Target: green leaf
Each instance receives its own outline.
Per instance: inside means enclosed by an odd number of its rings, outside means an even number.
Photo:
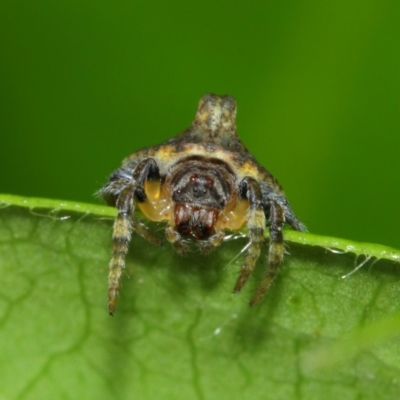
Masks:
[[[265,256],[244,290],[235,296],[231,293],[240,265],[241,257],[236,257],[247,242],[242,238],[225,243],[210,256],[201,257],[194,253],[187,257],[178,257],[168,245],[161,248],[152,246],[139,237],[133,238],[116,315],[110,318],[107,309],[107,270],[111,247],[111,230],[115,209],[91,205],[2,195],[0,199],[0,270],[0,347],[0,399],[127,399],[329,399],[394,399],[400,391],[400,354],[398,350],[400,327],[399,299],[400,285],[399,251],[380,246],[287,231],[288,253],[278,279],[261,304],[254,308],[246,306],[266,265]]]

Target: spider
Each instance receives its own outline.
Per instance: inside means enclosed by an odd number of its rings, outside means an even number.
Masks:
[[[192,238],[202,253],[206,254],[223,241],[226,230],[233,231],[246,227],[249,241],[240,273],[234,288],[235,293],[241,290],[254,268],[264,241],[264,229],[268,226],[269,232],[268,268],[250,303],[251,307],[259,302],[273,282],[284,255],[283,227],[286,222],[295,230],[304,231],[305,227],[296,217],[284,195],[281,187],[275,178],[255,160],[242,143],[236,132],[236,103],[233,97],[206,94],[200,100],[194,122],[187,130],[159,145],[138,150],[124,160],[121,167],[112,173],[108,182],[99,192],[109,204],[117,208],[118,214],[114,222],[112,238],[113,246],[108,279],[108,305],[111,316],[115,312],[120,282],[132,233],[136,232],[154,244],[159,244],[159,240],[134,216],[137,206],[150,221],[166,221],[165,236],[179,254],[184,254],[188,249],[188,238]]]

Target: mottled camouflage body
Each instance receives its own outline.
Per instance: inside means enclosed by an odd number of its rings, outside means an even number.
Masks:
[[[167,222],[166,237],[181,255],[187,251],[186,237],[192,237],[204,254],[222,242],[225,230],[239,229],[244,225],[248,228],[249,244],[242,269],[234,290],[240,291],[254,267],[259,255],[264,238],[263,233],[268,223],[270,232],[269,259],[269,268],[250,304],[254,305],[262,298],[272,282],[283,257],[283,240],[282,227],[286,221],[295,229],[304,231],[304,227],[298,220],[292,211],[277,180],[265,169],[258,164],[239,139],[236,130],[236,103],[232,97],[207,94],[201,99],[194,122],[186,131],[162,144],[137,151],[125,159],[121,167],[110,176],[110,181],[99,191],[109,203],[120,210],[114,226],[113,239],[113,255],[110,263],[109,286],[109,310],[112,315],[115,309],[121,274],[125,264],[125,257],[133,229],[155,244],[159,241],[142,225],[137,223],[134,215],[135,205],[139,206],[146,216],[151,220]]]

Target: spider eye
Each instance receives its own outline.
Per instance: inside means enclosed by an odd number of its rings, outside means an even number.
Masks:
[[[193,189],[196,193],[197,191],[197,187],[204,187],[202,191],[201,192],[205,194],[206,193],[206,189],[212,189],[214,186],[214,181],[210,176],[206,175],[199,176],[196,172],[190,176],[190,177],[189,181],[192,186],[193,184],[194,189]]]

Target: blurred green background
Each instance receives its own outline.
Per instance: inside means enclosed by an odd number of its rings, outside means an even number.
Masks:
[[[368,0],[328,2],[302,1],[125,1],[16,1],[2,0],[0,4],[0,172],[0,192],[100,203],[93,195],[125,156],[142,147],[162,142],[187,127],[192,121],[199,98],[206,92],[234,95],[239,105],[238,126],[240,136],[259,161],[277,177],[284,187],[292,206],[311,232],[400,247],[399,205],[400,91],[400,1]]]

